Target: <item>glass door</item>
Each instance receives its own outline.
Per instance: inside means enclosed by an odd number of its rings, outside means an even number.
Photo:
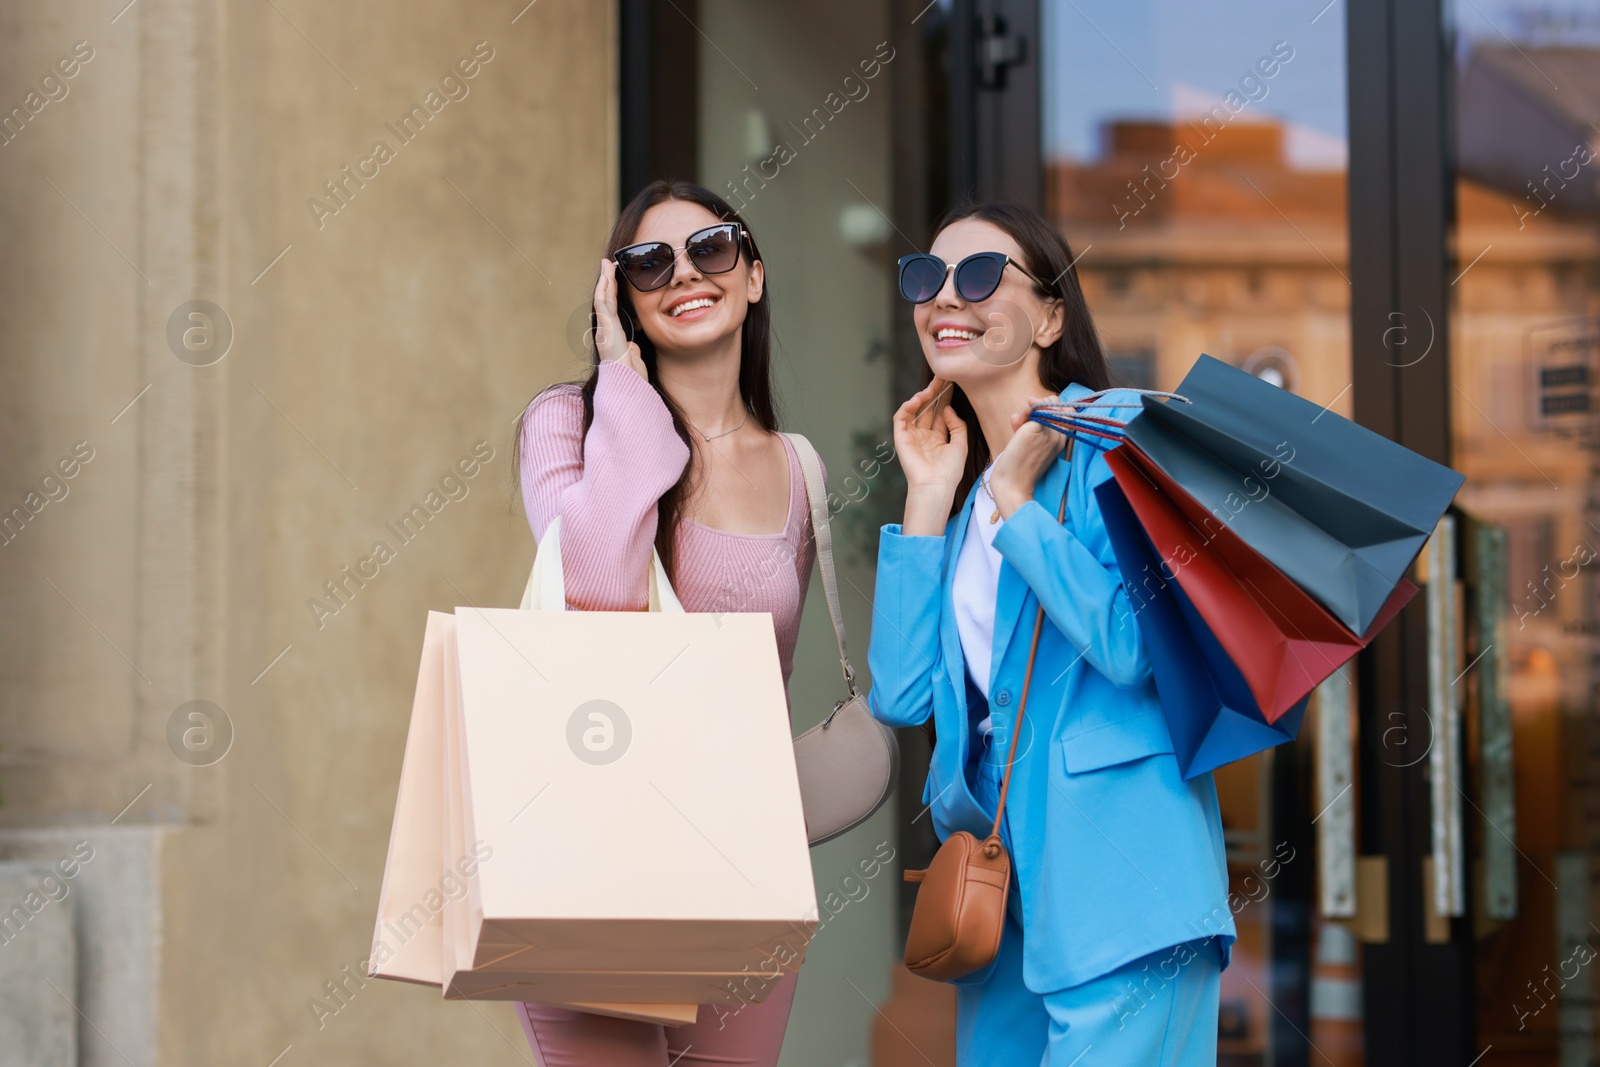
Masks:
[[[1120,384],[1171,390],[1201,353],[1217,356],[1347,417],[1353,413],[1348,253],[1345,25],[1340,11],[1267,0],[1236,0],[1200,5],[1169,0],[1043,0],[1039,31],[1042,206],[1073,244],[1087,297]],[[1233,965],[1223,976],[1220,1053],[1226,1064],[1362,1063],[1360,945],[1348,924],[1319,916],[1314,906],[1315,833],[1333,824],[1353,833],[1353,790],[1318,801],[1310,753],[1319,729],[1309,718],[1298,743],[1218,772],[1238,936]],[[1325,693],[1317,712],[1335,726],[1330,744],[1351,744],[1350,703]]]
[[[1504,580],[1495,605],[1504,616],[1498,640],[1468,678],[1479,696],[1481,724],[1470,752],[1479,799],[1472,819],[1481,859],[1477,916],[1477,1037],[1485,1064],[1589,1064],[1596,1060],[1596,983],[1590,963],[1600,951],[1600,733],[1594,725],[1600,626],[1595,578],[1600,537],[1600,218],[1600,3],[1456,0],[1448,6],[1454,64],[1455,152],[1451,335],[1454,464],[1469,477],[1459,501],[1464,509],[1503,532]]]

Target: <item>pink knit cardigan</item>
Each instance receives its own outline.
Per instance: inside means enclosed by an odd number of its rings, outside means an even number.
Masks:
[[[643,610],[647,604],[649,558],[657,530],[657,501],[682,475],[691,453],[674,429],[670,414],[654,388],[627,365],[607,361],[600,366],[591,426],[585,439],[580,386],[565,383],[542,392],[526,409],[521,462],[521,489],[528,520],[537,542],[555,516],[562,516],[561,553],[568,606],[591,610]],[[682,518],[676,535],[673,589],[690,612],[769,612],[773,617],[784,681],[788,681],[815,550],[804,480],[794,448],[783,438],[789,461],[789,510],[783,530],[767,534],[734,534]]]

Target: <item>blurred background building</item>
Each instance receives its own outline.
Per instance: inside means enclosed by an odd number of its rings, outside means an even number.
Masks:
[[[960,195],[1008,196],[1042,207],[1065,233],[1119,379],[1171,389],[1201,351],[1226,359],[1461,470],[1456,678],[1430,691],[1425,662],[1444,637],[1418,603],[1319,699],[1297,744],[1219,772],[1241,941],[1223,989],[1222,1046],[1226,1064],[1589,1064],[1597,1056],[1593,957],[1600,952],[1600,740],[1594,724],[1600,553],[1600,2],[1512,0],[1136,0],[883,0],[785,5],[713,0],[523,0],[318,6],[298,0],[67,0],[0,12],[0,596],[0,1064],[532,1063],[509,1008],[363,979],[425,610],[514,603],[534,548],[509,474],[512,422],[538,388],[582,373],[588,293],[614,210],[652,176],[692,177],[741,205],[767,252],[786,424],[819,444],[841,498],[845,611],[863,661],[877,526],[899,515],[899,469],[874,462],[922,364],[892,269]],[[895,870],[862,882],[855,864],[888,841],[903,866],[921,866],[935,843],[920,804],[926,740],[909,730],[900,802],[814,854],[819,897],[843,901],[809,948],[783,1063],[846,1067],[952,1063],[953,996],[897,966],[911,896]],[[837,671],[819,586],[807,611],[792,687],[798,730],[832,705]],[[1462,906],[1441,911],[1432,892],[1436,870],[1462,873]],[[1441,714],[1460,717],[1460,745],[1436,752]],[[1440,847],[1449,819],[1465,827],[1463,848]]]

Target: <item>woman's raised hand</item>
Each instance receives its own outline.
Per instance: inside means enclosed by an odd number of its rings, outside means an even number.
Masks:
[[[619,361],[629,366],[648,381],[648,374],[637,344],[626,337],[619,314],[617,297],[618,281],[614,263],[609,259],[602,259],[600,273],[595,290],[593,302],[596,321],[594,340],[597,356],[602,361]]]
[[[989,488],[1002,515],[1007,518],[1018,508],[1032,498],[1039,479],[1062,452],[1066,443],[1066,436],[1031,419],[1032,410],[1042,404],[1059,403],[1059,396],[1048,395],[1043,397],[1027,397],[1027,408],[1011,414],[1011,422],[1014,432],[1010,441],[995,459],[989,481]]]
[[[967,453],[966,425],[948,404],[951,383],[936,376],[927,386],[908,399],[893,416],[893,432],[896,451],[906,477],[908,490],[903,533],[910,535],[941,535],[966,463]]]

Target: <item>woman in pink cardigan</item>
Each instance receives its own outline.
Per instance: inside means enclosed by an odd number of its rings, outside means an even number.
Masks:
[[[584,382],[554,385],[533,399],[522,418],[517,451],[524,504],[536,541],[557,516],[568,606],[591,610],[644,610],[648,603],[648,565],[653,545],[684,608],[692,612],[771,612],[787,684],[814,553],[805,487],[797,456],[779,428],[770,375],[770,312],[759,251],[742,218],[721,197],[693,183],[654,181],[622,210],[611,234],[594,293],[596,366]],[[520,1003],[518,1012],[541,1067],[777,1064],[797,976],[788,972],[762,1002],[731,1009],[702,1005],[697,1022],[674,1028],[583,1013],[551,1005]]]

